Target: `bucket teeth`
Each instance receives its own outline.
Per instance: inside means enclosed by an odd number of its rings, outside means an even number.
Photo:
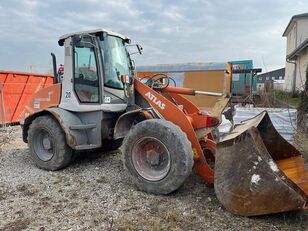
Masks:
[[[294,164],[294,158],[302,159],[299,151],[281,137],[272,124],[267,113],[265,111],[253,119],[238,127],[218,145],[218,150],[215,156],[215,191],[218,198],[225,208],[231,212],[239,215],[248,216],[253,216],[303,209],[306,205],[308,190],[301,186],[308,183],[308,174],[305,169],[304,162],[298,161]],[[298,180],[293,177],[294,172],[299,172]],[[290,173],[290,163],[293,168]],[[268,137],[270,133],[271,137]]]

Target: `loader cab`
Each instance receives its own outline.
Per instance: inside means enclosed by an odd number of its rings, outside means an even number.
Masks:
[[[127,86],[120,78],[125,75],[128,79],[133,79],[133,66],[129,54],[126,49],[126,45],[131,42],[128,38],[113,32],[105,30],[95,30],[68,34],[60,37],[58,44],[64,47],[65,54],[64,63],[64,74],[62,80],[62,90],[61,101],[59,107],[67,110],[79,112],[86,111],[96,111],[100,110],[108,112],[118,112],[125,111],[129,100],[128,96],[125,92]],[[133,81],[128,81],[132,84]]]

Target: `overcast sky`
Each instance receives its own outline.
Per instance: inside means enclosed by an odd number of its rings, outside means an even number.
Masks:
[[[194,62],[221,62],[236,60],[252,59],[255,67],[260,67],[268,71],[285,66],[286,39],[281,36],[292,15],[308,12],[308,0],[248,0],[244,1],[240,0],[189,0],[183,1],[167,0],[163,1],[131,0],[35,0],[0,0],[0,42],[1,46],[0,59],[0,69],[8,70],[29,71],[29,65],[33,65],[33,71],[46,71],[51,63],[50,52],[55,52],[59,60],[63,60],[63,49],[57,45],[58,37],[65,33],[98,28],[106,28],[120,33],[130,37],[133,43],[138,43],[143,46],[144,52],[142,56],[134,56],[137,65]]]

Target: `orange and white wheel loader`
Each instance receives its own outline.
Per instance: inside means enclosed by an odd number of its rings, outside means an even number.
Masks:
[[[60,46],[64,46],[64,74],[58,75],[55,55],[52,54],[54,67],[54,84],[35,93],[26,107],[22,124],[24,142],[28,143],[34,163],[40,168],[48,170],[58,170],[70,164],[74,156],[74,150],[91,150],[99,148],[121,148],[125,168],[138,188],[147,192],[157,194],[168,194],[178,189],[191,173],[193,166],[204,181],[215,186],[217,197],[228,210],[234,213],[246,216],[250,216],[294,210],[305,208],[308,197],[308,175],[301,154],[278,134],[265,113],[241,125],[220,143],[221,148],[217,149],[217,145],[211,133],[220,123],[220,114],[228,101],[227,97],[220,93],[199,91],[172,86],[167,76],[154,76],[144,79],[135,78],[134,64],[126,48],[130,43],[130,39],[112,31],[99,29],[67,34],[61,37],[58,42]],[[182,95],[197,95],[222,96],[222,100],[217,105],[211,115],[205,113]],[[140,53],[142,48],[136,45]]]

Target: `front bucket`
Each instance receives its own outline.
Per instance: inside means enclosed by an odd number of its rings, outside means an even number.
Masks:
[[[215,156],[215,191],[219,201],[223,204],[226,209],[235,214],[246,216],[252,216],[296,210],[304,209],[308,200],[308,174],[301,153],[281,136],[274,127],[266,111],[262,113],[250,120],[238,126],[219,143],[217,152]]]

